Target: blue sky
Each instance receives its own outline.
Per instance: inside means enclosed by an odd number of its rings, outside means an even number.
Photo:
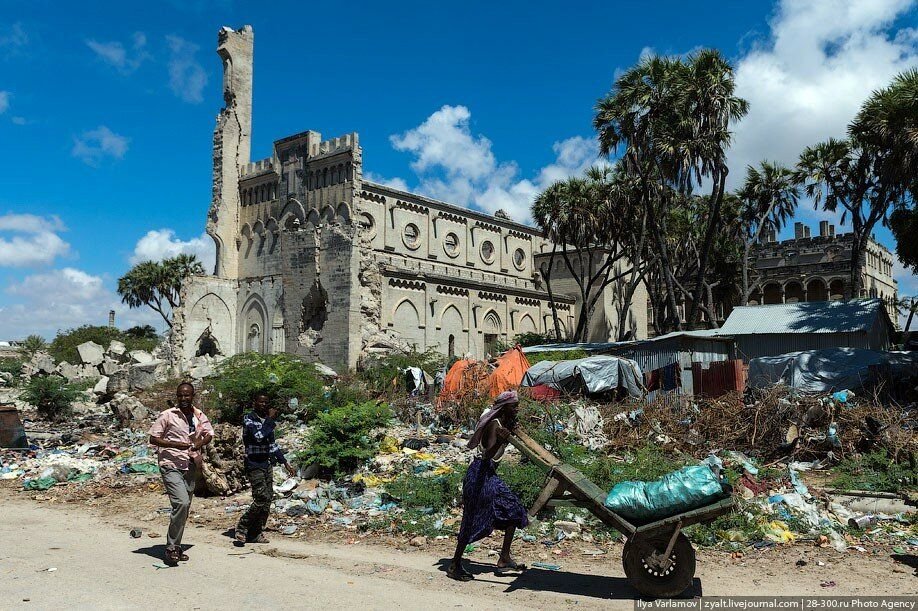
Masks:
[[[61,3],[4,1],[0,32],[0,144],[0,338],[16,338],[35,331],[51,337],[56,330],[87,322],[104,325],[109,309],[117,309],[119,325],[156,321],[155,315],[118,306],[114,283],[135,261],[188,251],[209,257],[210,245],[202,233],[210,196],[211,139],[215,116],[222,104],[220,64],[214,51],[218,27],[252,24],[255,31],[254,158],[268,157],[274,139],[310,128],[328,137],[358,130],[364,150],[364,169],[374,178],[489,211],[501,208],[526,221],[529,199],[553,180],[578,171],[596,160],[591,122],[593,102],[607,91],[618,71],[631,66],[644,52],[683,53],[699,47],[717,47],[736,64],[739,93],[751,101],[750,116],[738,126],[731,164],[733,177],[741,177],[744,165],[766,157],[791,163],[803,146],[842,132],[864,97],[904,68],[918,65],[918,3],[910,0],[741,2],[569,3],[331,3],[206,1]],[[914,277],[902,275],[900,292],[918,294]],[[814,224],[823,215],[804,208],[800,218]]]

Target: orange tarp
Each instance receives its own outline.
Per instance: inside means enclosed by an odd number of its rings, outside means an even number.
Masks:
[[[489,378],[489,391],[492,398],[496,397],[502,392],[519,387],[523,377],[530,365],[520,346],[515,346],[496,359],[497,366]]]
[[[461,401],[470,395],[476,397],[487,395],[489,390],[489,379],[487,363],[469,359],[462,359],[454,363],[445,377],[439,397],[439,402]]]

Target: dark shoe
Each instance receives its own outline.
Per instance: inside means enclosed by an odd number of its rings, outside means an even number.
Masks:
[[[462,582],[467,582],[473,579],[473,575],[462,567],[461,566],[457,568],[453,565],[450,565],[446,572],[448,577],[451,579]]]
[[[165,552],[164,563],[169,566],[177,566],[181,558],[182,553],[180,548],[171,547],[167,547]]]
[[[263,535],[265,534],[259,534],[258,536],[253,539],[246,539],[247,544],[248,543],[259,543],[263,544],[271,542]]]

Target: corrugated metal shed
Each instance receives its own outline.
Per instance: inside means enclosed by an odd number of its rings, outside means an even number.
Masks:
[[[732,337],[720,335],[717,330],[703,330],[698,331],[675,332],[647,340],[609,343],[559,344],[527,347],[523,349],[524,353],[534,353],[550,351],[567,351],[580,349],[592,354],[607,354],[631,359],[638,363],[643,372],[649,372],[679,362],[682,381],[682,393],[693,394],[692,362],[707,363],[737,359]]]
[[[888,350],[891,345],[891,335],[894,328],[881,301],[876,299],[842,302],[811,302],[740,307],[735,308],[721,329],[720,333],[732,335],[735,339],[738,356],[746,361],[763,356],[775,356],[797,351],[847,347],[877,350]]]
[[[868,332],[885,313],[885,308],[880,300],[876,299],[863,300],[823,302],[808,302],[754,306],[735,307],[719,332],[726,335],[788,333],[835,333]]]

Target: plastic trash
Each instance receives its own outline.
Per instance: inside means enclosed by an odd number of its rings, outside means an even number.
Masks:
[[[718,501],[728,496],[720,482],[710,467],[705,465],[687,467],[669,474],[654,482],[640,482],[626,481],[615,485],[606,498],[605,504],[608,508],[629,520],[640,522],[649,522],[692,510]]]
[[[855,396],[853,392],[849,390],[845,389],[846,390],[837,391],[831,395],[832,399],[837,402],[843,404],[847,403],[849,400]]]
[[[133,463],[126,466],[127,470],[123,472],[130,473],[155,474],[161,473],[159,467],[154,463]]]
[[[296,533],[297,531],[297,526],[295,525],[289,525],[284,527],[283,527],[280,532],[285,535],[292,535]]]
[[[142,529],[138,528],[134,528],[129,531],[129,533],[131,537],[136,539],[141,537],[142,535]]]
[[[552,564],[541,562],[535,562],[531,564],[533,567],[548,570],[554,571],[558,571],[562,568],[560,565]]]
[[[847,548],[847,544],[844,538],[837,532],[833,530],[830,530],[828,536],[829,539],[834,549],[839,552],[844,552]]]
[[[786,523],[776,520],[763,525],[762,530],[763,534],[767,540],[777,543],[792,543],[796,539],[796,535],[790,531]]]
[[[26,480],[23,485],[23,488],[27,490],[36,490],[43,491],[49,489],[58,483],[53,477],[42,477],[41,478]]]
[[[274,487],[275,492],[285,494],[291,491],[296,488],[299,482],[297,478],[291,477],[285,480],[279,485]]]

